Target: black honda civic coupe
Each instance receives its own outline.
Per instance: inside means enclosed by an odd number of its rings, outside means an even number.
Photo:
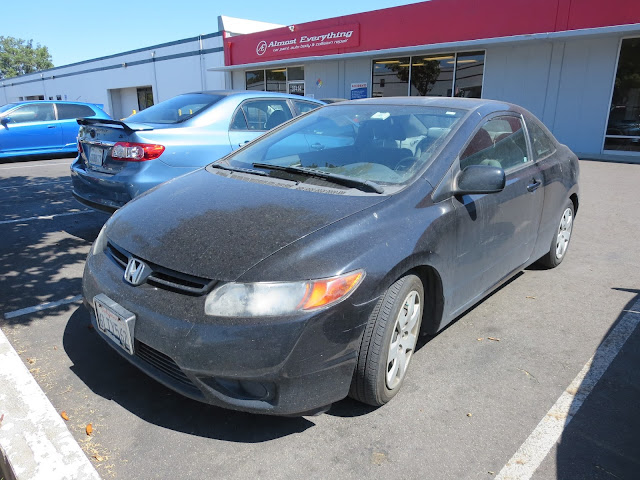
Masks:
[[[295,119],[207,167],[163,184],[126,205],[108,220],[94,243],[86,263],[83,282],[84,299],[98,333],[125,358],[152,377],[185,396],[222,407],[265,414],[298,415],[317,413],[347,396],[378,407],[391,400],[403,384],[419,335],[435,333],[532,262],[555,268],[566,255],[579,198],[577,157],[556,139],[531,113],[515,105],[487,100],[428,98],[380,98],[331,104]]]

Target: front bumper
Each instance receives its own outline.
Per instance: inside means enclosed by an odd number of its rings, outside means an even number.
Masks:
[[[364,326],[373,307],[373,302],[358,306],[345,301],[332,308],[314,314],[285,318],[229,319],[204,316],[205,296],[190,296],[144,284],[135,288],[124,282],[122,270],[104,253],[89,256],[86,264],[83,283],[84,304],[92,311],[92,319],[97,332],[125,358],[159,382],[188,397],[217,406],[256,413],[280,415],[298,415],[320,410],[326,406],[345,397],[348,393]],[[91,300],[101,292],[136,315],[134,355],[129,355],[97,329]]]

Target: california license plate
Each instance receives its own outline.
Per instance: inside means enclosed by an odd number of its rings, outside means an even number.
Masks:
[[[134,355],[134,348],[133,344],[135,321],[135,314],[131,313],[102,293],[94,297],[94,307],[98,329],[128,353]]]
[[[102,148],[94,146],[90,146],[89,165],[101,167],[103,163],[103,155],[104,151]]]

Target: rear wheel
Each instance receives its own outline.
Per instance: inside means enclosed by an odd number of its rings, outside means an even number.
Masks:
[[[368,321],[362,341],[351,387],[350,396],[362,402],[375,406],[384,405],[396,395],[404,381],[406,372],[415,350],[422,318],[424,302],[424,288],[419,278],[414,275],[407,275],[394,283],[377,303]]]
[[[553,268],[559,265],[565,257],[569,244],[572,232],[574,215],[574,206],[572,201],[569,199],[563,210],[556,233],[552,239],[549,252],[539,260],[539,264],[548,268]]]

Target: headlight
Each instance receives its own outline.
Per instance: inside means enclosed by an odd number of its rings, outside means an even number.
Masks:
[[[93,244],[92,249],[92,255],[96,255],[98,253],[103,252],[106,246],[107,238],[105,232],[107,225],[105,222],[96,239]]]
[[[209,315],[227,317],[277,316],[316,310],[329,307],[347,298],[358,286],[364,278],[365,273],[362,269],[352,272],[329,278],[298,282],[227,283],[216,289],[209,294],[205,303],[205,313]]]

